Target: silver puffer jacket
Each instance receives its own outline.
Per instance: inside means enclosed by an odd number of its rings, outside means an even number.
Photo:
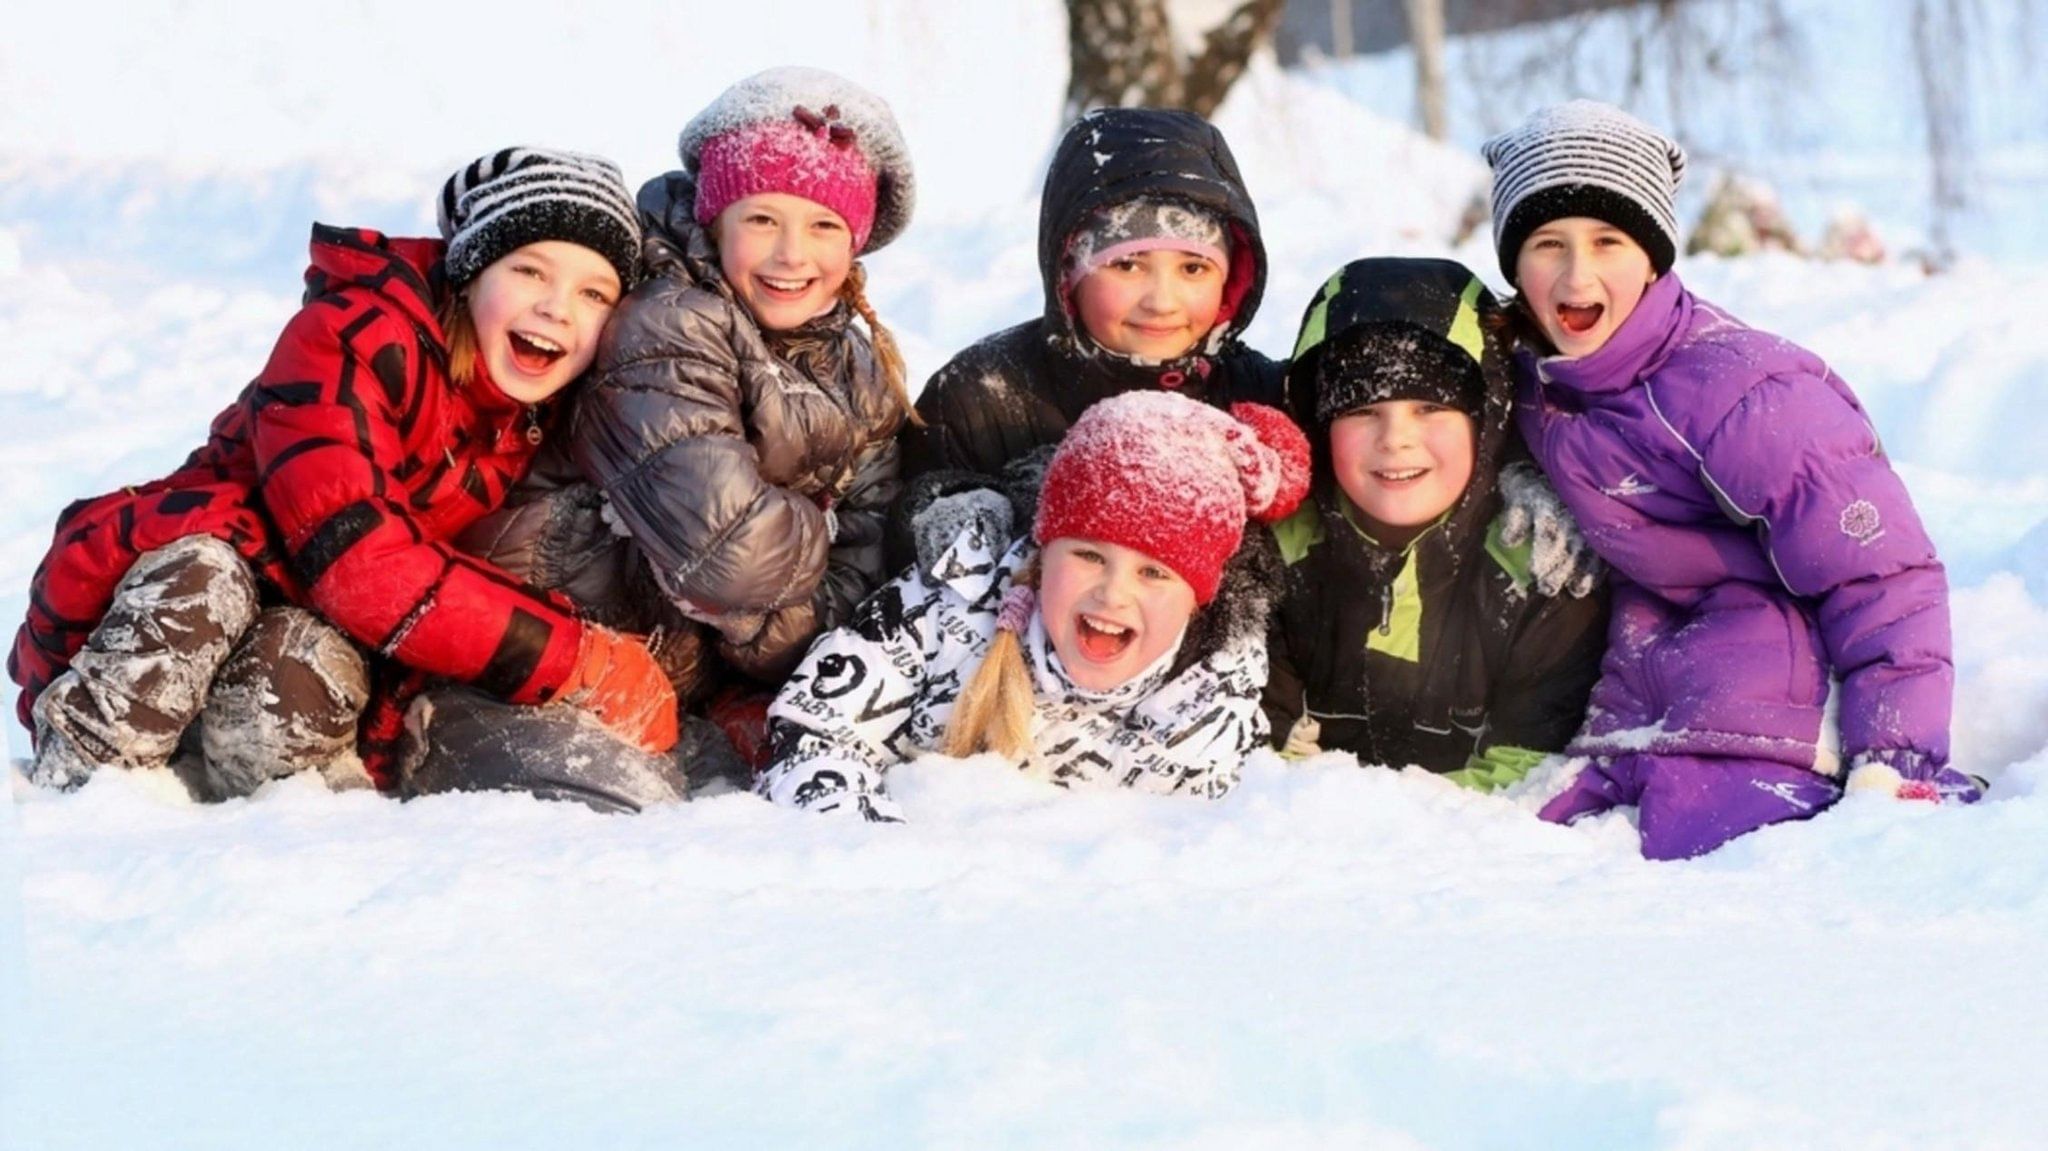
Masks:
[[[819,631],[841,623],[884,576],[881,547],[884,512],[900,491],[895,433],[905,417],[845,304],[793,331],[764,333],[726,285],[708,235],[693,219],[694,188],[680,171],[650,181],[639,193],[648,277],[615,310],[575,405],[563,469],[536,468],[537,500],[515,501],[498,523],[481,525],[462,542],[516,562],[513,570],[568,593],[593,618],[642,631],[661,623],[675,637],[667,664],[684,698],[703,694],[709,673],[700,649],[710,643],[729,666],[763,683],[779,682]],[[666,604],[645,603],[647,575]]]

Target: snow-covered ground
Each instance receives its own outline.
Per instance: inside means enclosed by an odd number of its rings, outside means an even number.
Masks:
[[[18,1148],[467,1146],[1381,1148],[2035,1147],[2047,1128],[2048,758],[2048,426],[2037,382],[2048,373],[2048,282],[2048,211],[2017,195],[1961,234],[1991,237],[1948,276],[1767,258],[1680,264],[1698,292],[1820,351],[1863,395],[1951,567],[1958,657],[1957,759],[1994,782],[1978,808],[1940,809],[1856,799],[1813,823],[1769,830],[1687,865],[1644,864],[1621,818],[1568,830],[1536,823],[1525,805],[1331,757],[1298,767],[1260,756],[1220,804],[1051,792],[984,763],[923,762],[900,773],[909,826],[851,826],[730,795],[629,819],[495,795],[400,803],[290,782],[239,804],[193,807],[157,780],[106,775],[72,796],[15,789],[0,809],[0,1147]],[[872,263],[874,295],[921,376],[966,342],[1036,308],[1033,192],[1058,122],[1063,31],[1058,4],[817,3],[747,7],[634,0],[560,28],[559,8],[498,4],[486,19],[370,0],[340,7],[50,5],[16,17],[0,51],[0,347],[0,619],[15,620],[56,510],[73,497],[166,471],[256,368],[293,304],[309,219],[424,231],[444,171],[487,147],[528,140],[612,153],[636,180],[663,168],[682,120],[732,78],[780,61],[831,65],[895,102],[924,178],[918,223]],[[1496,278],[1484,240],[1445,246],[1484,169],[1469,151],[1431,145],[1354,101],[1372,89],[1258,68],[1220,114],[1260,206],[1275,267],[1253,342],[1283,353],[1313,285],[1354,255],[1449,252]],[[482,85],[497,64],[531,56],[540,27],[564,82]],[[1856,141],[1882,137],[1851,101],[1827,104]],[[1986,161],[2020,164],[2038,136]]]

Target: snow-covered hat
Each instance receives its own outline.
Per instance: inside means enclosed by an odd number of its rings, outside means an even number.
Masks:
[[[517,147],[488,153],[450,175],[439,198],[438,227],[447,244],[444,265],[451,284],[461,288],[501,257],[527,244],[550,240],[571,242],[592,249],[614,266],[624,288],[633,285],[640,259],[641,227],[632,197],[617,166],[604,158],[567,151]]]
[[[1686,168],[1686,153],[1676,142],[1615,106],[1588,100],[1576,100],[1539,110],[1519,126],[1486,142],[1482,151],[1493,171],[1492,214],[1496,250],[1503,272],[1512,283],[1521,246],[1533,230],[1555,219],[1578,216],[1601,220],[1624,231],[1646,251],[1657,274],[1667,271],[1675,260],[1679,232],[1673,199]]]
[[[1394,401],[1424,401],[1458,409],[1477,419],[1484,405],[1486,386],[1478,360],[1470,351],[1413,323],[1382,323],[1361,326],[1334,339],[1317,360],[1315,382],[1316,421],[1323,425],[1373,404]]]
[[[1169,566],[1191,585],[1201,605],[1214,599],[1225,563],[1238,548],[1247,517],[1270,523],[1289,515],[1308,491],[1311,449],[1302,431],[1280,411],[1263,405],[1239,402],[1228,413],[1171,392],[1133,391],[1104,400],[1085,410],[1065,435],[1046,472],[1032,535],[1041,546],[1057,538],[1083,538],[1133,548]]]
[[[1219,214],[1198,206],[1165,199],[1142,197],[1100,207],[1091,213],[1068,239],[1063,278],[1069,287],[1102,266],[1124,256],[1159,249],[1187,252],[1207,258],[1220,269],[1227,269],[1229,240],[1225,222]]]
[[[852,229],[855,253],[874,251],[888,244],[908,223],[915,201],[915,180],[907,148],[889,105],[875,95],[830,71],[795,66],[770,69],[733,84],[687,124],[680,135],[679,150],[684,169],[696,181],[695,219],[707,227],[729,204],[751,195],[774,192],[795,195],[832,209]]]

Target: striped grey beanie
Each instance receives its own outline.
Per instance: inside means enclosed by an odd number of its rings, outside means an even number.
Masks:
[[[633,286],[639,264],[642,226],[618,166],[601,157],[559,150],[514,147],[486,154],[449,176],[439,199],[439,231],[448,244],[444,261],[450,283],[460,289],[502,256],[531,243],[552,240],[575,243],[597,252],[615,268],[624,289]]]
[[[1675,260],[1679,234],[1673,197],[1686,169],[1686,153],[1676,142],[1615,106],[1589,100],[1577,100],[1539,110],[1519,126],[1486,142],[1482,151],[1493,172],[1492,212],[1496,250],[1503,273],[1513,282],[1520,248],[1531,232],[1554,219],[1578,216],[1596,218],[1623,230],[1646,251],[1657,274],[1665,273]]]

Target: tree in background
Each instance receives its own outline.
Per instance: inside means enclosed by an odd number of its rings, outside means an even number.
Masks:
[[[1216,9],[1217,5],[1175,5],[1166,0],[1067,0],[1071,73],[1066,104],[1068,118],[1101,106],[1160,106],[1186,109],[1206,118],[1212,116],[1247,65],[1253,51],[1270,40],[1286,0],[1242,0],[1205,29],[1186,26],[1196,18],[1188,8]],[[1182,45],[1198,34],[1195,50],[1185,51]]]

